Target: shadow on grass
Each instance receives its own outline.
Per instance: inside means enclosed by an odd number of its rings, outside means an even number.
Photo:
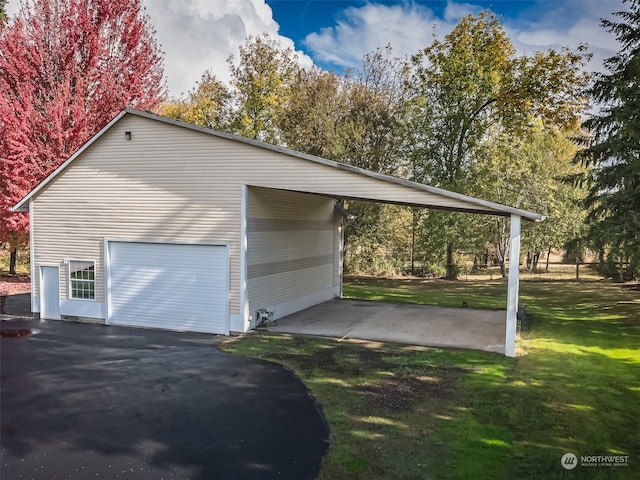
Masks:
[[[444,350],[366,342],[339,343],[329,340],[287,337],[250,337],[240,350],[286,363],[301,376],[322,404],[331,428],[331,446],[321,471],[321,479],[399,478],[478,479],[522,478],[527,479],[625,479],[640,478],[640,462],[632,457],[640,450],[640,413],[639,296],[637,291],[602,282],[522,282],[520,303],[526,303],[534,325],[519,343],[527,354],[514,359],[478,352]],[[503,299],[505,286],[501,283],[480,284],[424,281],[359,279],[344,290],[385,299],[400,298],[417,303],[440,304],[464,297],[497,302]],[[582,455],[631,455],[627,468],[580,467],[566,471],[559,462],[566,452]]]

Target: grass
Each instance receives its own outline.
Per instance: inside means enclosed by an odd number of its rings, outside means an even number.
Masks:
[[[319,478],[324,479],[589,479],[640,479],[640,291],[603,281],[573,282],[567,281],[545,282],[522,282],[520,302],[525,303],[533,326],[518,342],[519,356],[513,360],[492,353],[435,349],[359,341],[341,342],[337,340],[257,333],[226,344],[226,350],[285,364],[299,375],[323,407],[330,427],[330,448],[323,461]],[[361,278],[349,280],[344,289],[347,296],[377,300],[459,306],[463,299],[472,307],[503,308],[506,285],[501,281],[442,282],[400,279],[388,280]],[[571,471],[561,468],[560,457],[568,451],[580,456],[595,455],[629,455],[627,467],[578,467]]]
[[[408,278],[390,279],[367,277],[351,277],[346,279],[343,289],[343,297],[348,298],[355,298],[398,303],[412,303],[434,305],[446,307],[460,307],[464,300],[470,308],[481,308],[506,309],[506,301],[507,283],[502,280],[488,280],[480,282],[470,282],[466,281],[452,282],[429,280],[420,280]]]

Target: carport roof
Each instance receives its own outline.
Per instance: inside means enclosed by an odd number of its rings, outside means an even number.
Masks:
[[[18,203],[13,207],[13,211],[28,211],[29,201],[54,180],[79,156],[99,138],[126,115],[133,115],[196,131],[280,153],[288,156],[331,167],[351,175],[354,174],[376,180],[372,182],[370,191],[360,191],[355,195],[327,188],[321,191],[314,191],[285,188],[291,190],[312,193],[334,197],[373,201],[466,212],[504,216],[517,215],[529,221],[541,221],[545,219],[544,215],[430,186],[375,172],[251,139],[194,125],[148,112],[131,109],[124,109],[102,129],[73,154],[70,158],[55,170]],[[409,194],[399,196],[379,191],[379,180],[399,186]]]

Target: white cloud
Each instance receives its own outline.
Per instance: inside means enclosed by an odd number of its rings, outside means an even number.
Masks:
[[[435,24],[439,24],[438,33],[447,33],[455,22],[439,21],[431,9],[419,4],[405,3],[398,5],[368,3],[361,7],[349,7],[343,10],[335,25],[310,34],[304,39],[304,44],[317,61],[336,65],[342,67],[357,67],[361,62],[363,55],[390,43],[396,53],[412,54],[431,43]]]
[[[455,23],[461,18],[466,16],[470,14],[476,14],[482,11],[484,9],[478,5],[474,5],[467,3],[462,3],[448,2],[445,8],[444,13],[444,20]]]
[[[441,15],[437,15],[423,3],[407,2],[399,4],[367,3],[360,7],[351,6],[344,9],[337,18],[335,23],[305,37],[304,45],[316,61],[331,66],[359,68],[363,55],[390,43],[396,54],[412,54],[430,44],[435,30],[439,39],[448,34],[462,16],[472,13],[476,14],[485,8],[476,4],[448,2]],[[619,47],[612,35],[598,25],[602,17],[612,18],[611,12],[625,10],[622,0],[560,0],[556,1],[540,0],[531,4],[530,9],[523,14],[530,19],[535,14],[534,21],[508,17],[501,19],[518,53],[530,54],[536,51],[567,46],[575,49],[580,43],[587,43],[593,55],[589,70],[602,70],[602,60],[612,55]],[[492,8],[488,0],[486,8]]]
[[[625,10],[622,0],[584,0],[579,2],[573,1],[540,3],[548,7],[542,16],[534,22],[518,22],[514,20],[506,20],[506,26],[507,30],[515,46],[520,53],[531,53],[552,48],[556,49],[567,46],[574,49],[580,44],[586,44],[593,56],[588,69],[592,71],[603,71],[602,61],[619,50],[620,46],[613,35],[600,26],[600,20],[604,18],[615,19],[611,12]]]
[[[239,46],[243,44],[247,36],[254,36],[266,33],[279,41],[284,48],[294,48],[293,40],[278,35],[279,25],[274,21],[271,9],[264,0],[142,0],[152,24],[157,29],[157,39],[165,53],[165,68],[170,94],[175,97],[192,89],[205,70],[210,69],[217,77],[226,82],[231,78],[226,60],[229,56],[237,53]],[[302,65],[312,65],[312,60],[301,52],[298,52]]]

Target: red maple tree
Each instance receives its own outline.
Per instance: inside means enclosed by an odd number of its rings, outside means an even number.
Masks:
[[[14,249],[28,241],[28,214],[11,212],[10,208],[40,182],[120,111],[129,106],[144,110],[158,107],[166,93],[163,71],[162,53],[155,39],[155,32],[140,5],[140,0],[22,0],[20,13],[0,29],[0,241]]]

